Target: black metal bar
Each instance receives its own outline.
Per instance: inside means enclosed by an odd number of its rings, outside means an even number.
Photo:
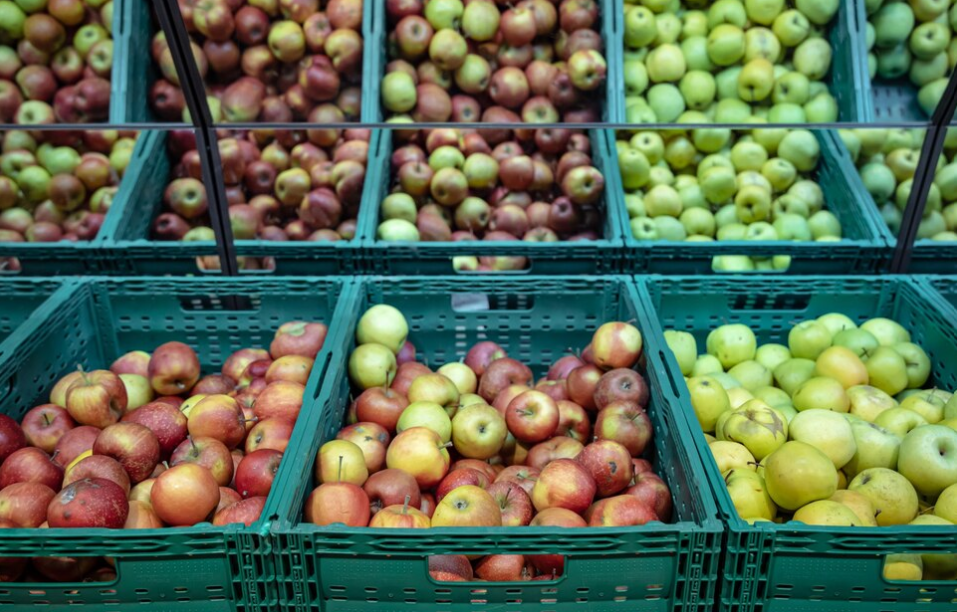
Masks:
[[[216,237],[217,249],[221,266],[221,273],[228,276],[235,276],[239,273],[235,244],[231,227],[225,190],[225,186],[220,169],[222,166],[215,132],[197,129],[197,147],[203,156],[202,163],[203,182],[206,186],[209,212],[213,231]]]
[[[206,99],[205,85],[199,72],[192,54],[189,37],[176,0],[153,0],[154,7],[169,46],[176,70],[193,125],[199,129],[211,128],[213,123]],[[141,43],[148,44],[148,40]]]

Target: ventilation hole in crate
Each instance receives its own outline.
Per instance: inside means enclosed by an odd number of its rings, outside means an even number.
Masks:
[[[624,596],[617,596],[613,598],[614,603],[615,602],[626,602],[628,597]]]
[[[436,599],[435,602],[437,604],[451,604],[453,600],[449,599]]]
[[[547,588],[542,588],[541,591],[542,594],[557,594],[559,590],[555,587],[549,587]]]
[[[577,593],[582,594],[588,594],[591,590],[587,587],[580,587],[576,589]]]
[[[372,594],[377,593],[378,589],[375,587],[365,587],[365,592],[368,593]]]
[[[403,593],[410,595],[415,595],[416,593],[416,589],[414,588],[405,588],[404,590],[403,588]]]
[[[135,595],[148,595],[150,590],[146,589],[139,588],[134,590]]]
[[[329,587],[329,590],[333,592],[343,592],[347,591],[345,586],[338,585],[334,585]]]
[[[586,603],[590,600],[586,597],[579,597],[574,600],[576,604],[577,603]]]
[[[378,603],[379,599],[377,598],[366,598],[367,603]]]
[[[901,592],[901,588],[892,587],[888,587],[884,589],[884,593],[887,594],[897,594]]]
[[[174,587],[174,592],[177,593],[187,593],[189,589],[186,587]]]
[[[505,593],[509,595],[521,595],[522,593],[522,589],[520,588],[505,588]]]
[[[407,598],[403,601],[405,601],[405,603],[415,605],[418,603],[416,599],[412,598]]]
[[[793,585],[787,584],[782,584],[777,587],[779,590],[783,590],[788,591],[794,589]]]
[[[471,595],[484,595],[488,594],[488,590],[484,588],[480,588],[476,589],[471,589],[470,592]]]
[[[937,588],[927,587],[923,587],[919,589],[920,594],[925,594],[932,595],[937,592]]]
[[[451,590],[446,588],[438,588],[434,590],[437,595],[449,595],[451,594]]]
[[[347,598],[343,597],[332,597],[331,599],[332,601],[341,602],[347,602],[348,600]]]
[[[825,587],[820,585],[817,585],[812,587],[812,591],[817,592],[823,592],[825,591]]]
[[[659,595],[646,595],[644,599],[648,601],[657,601],[662,599],[663,598]]]
[[[521,599],[506,599],[506,604],[509,605],[521,605],[522,601]]]
[[[558,599],[554,598],[544,598],[539,601],[543,604],[549,605],[552,604],[556,604]]]
[[[206,589],[209,592],[220,592],[224,590],[222,586],[207,586]]]
[[[629,587],[626,585],[619,585],[621,586],[616,586],[614,590],[617,592],[621,593],[625,593],[629,591]]]
[[[862,593],[866,591],[866,587],[861,587],[857,586],[859,587],[852,587],[852,592],[858,593]]]

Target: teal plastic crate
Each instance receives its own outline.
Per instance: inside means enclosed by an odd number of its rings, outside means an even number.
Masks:
[[[629,225],[628,214],[623,204],[612,209],[620,216],[626,247],[625,271],[642,274],[674,274],[725,275],[712,269],[713,257],[721,255],[744,255],[755,257],[791,256],[790,267],[785,271],[750,271],[743,274],[752,275],[873,273],[883,268],[890,258],[890,235],[839,138],[834,130],[814,130],[820,144],[821,154],[815,179],[825,193],[825,208],[836,215],[842,226],[844,238],[839,242],[731,241],[698,242],[642,241],[634,238]],[[614,171],[608,178],[617,193],[624,194],[620,173]],[[612,200],[617,204],[619,196]]]
[[[938,299],[939,306],[949,320],[957,321],[957,278],[944,276],[928,275],[930,276],[915,276],[915,281],[929,288],[930,292]]]
[[[614,273],[619,271],[624,250],[620,217],[615,211],[624,208],[620,191],[613,188],[613,179],[619,173],[610,130],[593,130],[589,132],[592,149],[591,154],[594,165],[604,175],[606,183],[603,197],[604,215],[601,238],[597,240],[569,242],[482,241],[405,243],[380,241],[375,238],[379,222],[381,201],[388,195],[392,182],[391,168],[392,130],[379,130],[373,140],[375,155],[371,157],[359,220],[365,270],[371,274],[454,275],[453,256],[525,256],[529,261],[527,269],[497,273],[501,275],[578,274]]]
[[[938,527],[845,528],[813,526],[796,523],[746,523],[737,515],[700,428],[693,439],[727,531],[718,610],[732,612],[827,612],[836,611],[885,612],[941,612],[954,610],[955,582],[893,582],[883,579],[884,556],[891,553],[914,552],[957,553],[957,529]],[[648,315],[656,317],[661,327],[646,335],[649,366],[667,373],[678,401],[676,410],[691,428],[697,426],[687,389],[676,361],[665,342],[661,329],[674,329],[692,332],[702,348],[708,332],[724,323],[744,323],[754,331],[760,343],[786,341],[786,333],[795,322],[837,311],[859,322],[879,316],[892,318],[910,331],[914,342],[925,348],[934,366],[928,386],[957,390],[957,328],[953,317],[941,312],[929,291],[907,277],[794,277],[770,279],[748,277],[720,278],[639,276],[639,290]]]
[[[0,282],[0,361],[9,350],[4,341],[22,324],[33,316],[38,316],[38,308],[50,299],[53,295],[64,291],[69,292],[74,282],[55,279],[49,279],[13,278]]]
[[[320,401],[322,412],[313,414],[306,428],[316,434],[290,457],[299,470],[286,473],[279,487],[284,496],[279,503],[288,513],[278,518],[275,531],[280,603],[286,610],[342,612],[407,609],[452,611],[513,609],[547,611],[640,609],[645,610],[710,612],[713,606],[720,534],[714,506],[693,451],[689,430],[666,399],[668,381],[649,367],[650,413],[655,430],[654,464],[673,492],[676,523],[626,528],[438,528],[422,530],[323,527],[300,523],[304,498],[315,486],[312,470],[319,445],[333,438],[341,426],[351,393],[345,367],[359,317],[371,305],[385,302],[403,311],[410,325],[410,338],[430,365],[461,359],[472,342],[494,340],[539,375],[570,347],[585,345],[598,325],[610,320],[633,320],[641,330],[652,325],[638,306],[634,287],[626,277],[530,277],[522,279],[478,276],[474,277],[389,278],[369,277],[358,279],[344,318],[336,320],[332,362],[327,370]],[[554,553],[566,555],[566,573],[555,581],[465,584],[433,582],[428,575],[426,557],[433,554],[484,554],[491,553]],[[475,300],[488,302],[487,311],[458,304]]]
[[[390,29],[383,1],[366,1],[364,7],[363,22],[364,56],[363,60],[362,103],[362,123],[382,123],[385,119],[380,97],[382,76],[389,61],[387,54],[387,39]],[[595,91],[594,95],[601,96],[601,121],[606,122],[619,122],[625,120],[620,108],[619,96],[623,94],[620,85],[623,68],[621,64],[622,40],[618,33],[621,11],[614,10],[614,0],[599,0],[601,32],[604,48],[602,52],[606,62],[607,77],[604,88]]]
[[[160,75],[153,62],[150,51],[151,38],[160,28],[151,18],[151,3],[134,0],[115,0],[113,35],[115,52],[112,72],[110,110],[110,121],[115,124],[147,122],[155,119],[149,107],[149,91],[151,86]]]
[[[332,323],[347,316],[339,299],[350,283],[342,279],[288,278],[216,280],[142,277],[72,281],[71,291],[61,292],[14,332],[5,345],[9,348],[0,361],[0,411],[19,420],[28,409],[45,401],[54,382],[80,365],[87,369],[107,367],[117,356],[134,349],[151,350],[170,339],[186,342],[197,351],[205,372],[215,372],[233,351],[247,346],[268,346],[280,323],[297,319]],[[240,525],[136,530],[76,529],[5,529],[0,532],[0,556],[35,555],[48,556],[109,556],[116,559],[117,580],[103,583],[5,583],[0,586],[0,604],[58,609],[72,604],[124,610],[269,611],[276,610],[275,574],[269,530],[270,514],[266,514],[248,529]],[[306,387],[302,420],[295,429],[290,446],[300,445],[313,433],[307,428],[331,353],[331,343],[327,343],[317,358]],[[279,476],[298,467],[287,457],[280,463]],[[267,501],[273,505],[279,496],[277,488]],[[233,295],[236,305],[226,300]]]
[[[856,0],[840,0],[840,6],[829,28],[828,39],[832,48],[832,61],[830,73],[825,80],[838,105],[838,120],[842,122],[858,122],[870,120],[869,110],[870,100],[865,98],[870,95],[865,44],[863,37],[863,26],[859,24],[864,14],[863,3]],[[615,74],[618,85],[617,100],[614,106],[616,118],[608,121],[624,122],[626,118],[625,92],[623,83],[624,67],[624,0],[609,0],[617,17],[615,47],[617,53],[616,72],[612,73],[609,63],[609,74]],[[696,2],[694,8],[708,7],[710,3]]]

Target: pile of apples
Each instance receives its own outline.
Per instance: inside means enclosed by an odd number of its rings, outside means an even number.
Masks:
[[[51,390],[49,402],[30,409],[19,422],[0,414],[0,528],[80,528],[151,529],[211,522],[215,525],[256,522],[262,511],[303,402],[305,384],[328,330],[324,324],[293,321],[279,326],[268,350],[246,347],[230,355],[218,373],[203,376],[196,351],[181,342],[166,342],[151,353],[133,350],[114,361],[108,370],[76,371],[60,379]],[[49,581],[78,581],[95,568],[96,558],[36,558],[32,567]],[[29,557],[0,559],[0,576],[9,581],[17,579],[29,566]]]
[[[547,375],[535,383],[531,370],[492,341],[478,342],[467,353],[463,361],[445,364],[434,371],[416,360],[416,348],[407,340],[408,326],[404,315],[391,305],[370,307],[360,319],[347,369],[356,397],[336,438],[319,448],[314,474],[319,483],[306,500],[303,519],[316,524],[402,528],[532,526],[576,527],[641,525],[654,520],[670,521],[672,503],[669,489],[642,456],[652,454],[653,426],[645,410],[650,397],[646,380],[634,369],[642,354],[642,333],[629,323],[613,322],[600,326],[581,356],[565,355],[550,366]],[[562,575],[562,555],[490,555],[477,562],[475,572],[480,579],[494,580],[492,569],[508,563],[517,567],[514,579],[532,579],[536,572],[550,576]]]
[[[85,241],[94,239],[103,223],[131,157],[136,138],[136,132],[100,131],[66,132],[37,132],[15,131],[2,135],[2,153],[0,157],[0,242],[30,242]]]
[[[705,353],[699,354],[695,337],[686,332],[669,330],[664,335],[685,377],[694,410],[739,516],[748,521],[797,521],[813,525],[867,527],[906,525],[941,525],[953,531],[957,522],[957,396],[940,389],[925,389],[931,373],[931,360],[903,326],[890,319],[877,317],[858,325],[842,313],[831,313],[795,324],[786,334],[786,343],[758,344],[753,330],[742,324],[725,324],[708,333]],[[957,554],[945,555],[910,555],[910,579],[957,579]],[[891,566],[901,570],[896,555]]]
[[[834,214],[824,209],[825,195],[815,179],[821,153],[817,137],[811,131],[768,128],[740,131],[721,128],[704,128],[689,130],[640,131],[633,134],[620,133],[617,141],[618,159],[632,235],[639,240],[659,240],[704,242],[728,240],[783,241],[829,241],[841,239],[841,224]],[[790,263],[790,257],[754,258],[744,255],[721,255],[714,258],[713,269],[731,271],[786,269]]]
[[[485,0],[386,0],[385,7],[390,29],[388,37],[389,60],[381,85],[382,106],[398,121],[523,123],[594,122],[600,120],[600,89],[604,84],[608,67],[602,53],[599,7],[597,0],[523,0],[513,3]]]
[[[790,6],[781,0],[718,0],[714,2],[674,2],[658,0],[624,0],[624,78],[626,93],[626,118],[629,123],[676,122],[748,122],[751,117],[764,118],[773,123],[821,123],[838,121],[838,107],[824,80],[830,71],[833,51],[827,39],[827,30],[839,7],[839,0],[799,0]]]
[[[899,232],[903,214],[908,202],[915,172],[919,161],[925,131],[917,129],[842,129],[839,133],[858,170],[865,187],[879,208],[882,217],[895,235]],[[944,149],[938,162],[934,183],[930,186],[923,215],[916,238],[943,241],[957,241],[957,150],[957,133],[948,131]]]
[[[913,0],[909,2],[895,2],[891,0],[866,0],[864,4],[868,17],[866,28],[866,42],[868,54],[869,77],[892,80],[906,76],[918,88],[917,103],[928,116],[933,114],[946,88],[948,77],[957,62],[957,48],[952,41],[954,32],[957,28],[957,10],[948,10],[950,3],[945,0]]]
[[[111,38],[113,18],[113,1],[99,0],[1,0],[0,5],[0,123],[35,124],[105,122],[109,119],[110,83],[113,60],[113,42]]]
[[[361,32],[363,0],[179,0],[180,11],[190,38],[190,46],[199,73],[206,83],[208,104],[214,122],[293,122],[335,123],[358,119],[360,114],[360,88],[363,48]],[[163,33],[159,31],[152,41],[152,56],[163,77],[155,82],[150,91],[150,104],[161,120],[189,122],[189,114],[169,47]]]
[[[233,236],[238,240],[258,239],[274,241],[326,241],[349,240],[355,236],[357,216],[365,177],[371,130],[358,129],[321,129],[302,131],[238,131],[218,141]],[[171,158],[178,161],[172,168],[173,179],[164,192],[164,211],[153,222],[153,234],[157,239],[191,241],[216,239],[209,222],[207,194],[202,177],[201,157],[196,147],[195,137],[191,133],[181,137],[169,138],[167,147]]]
[[[403,241],[522,240],[534,242],[555,242],[561,240],[590,240],[599,238],[603,218],[601,201],[604,191],[604,177],[593,164],[590,141],[583,132],[561,128],[529,130],[528,138],[522,140],[488,130],[442,129],[416,132],[410,141],[399,144],[392,154],[390,170],[396,181],[392,192],[382,200],[377,238],[384,241]],[[522,269],[525,263],[522,257],[492,257],[480,259],[472,257],[458,263],[462,269]]]

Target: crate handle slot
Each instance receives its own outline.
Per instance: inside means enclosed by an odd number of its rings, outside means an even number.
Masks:
[[[475,293],[455,293],[450,296],[451,307],[454,312],[468,313],[473,312],[527,312],[534,309],[535,297],[531,295],[514,294],[502,295],[482,293]]]

